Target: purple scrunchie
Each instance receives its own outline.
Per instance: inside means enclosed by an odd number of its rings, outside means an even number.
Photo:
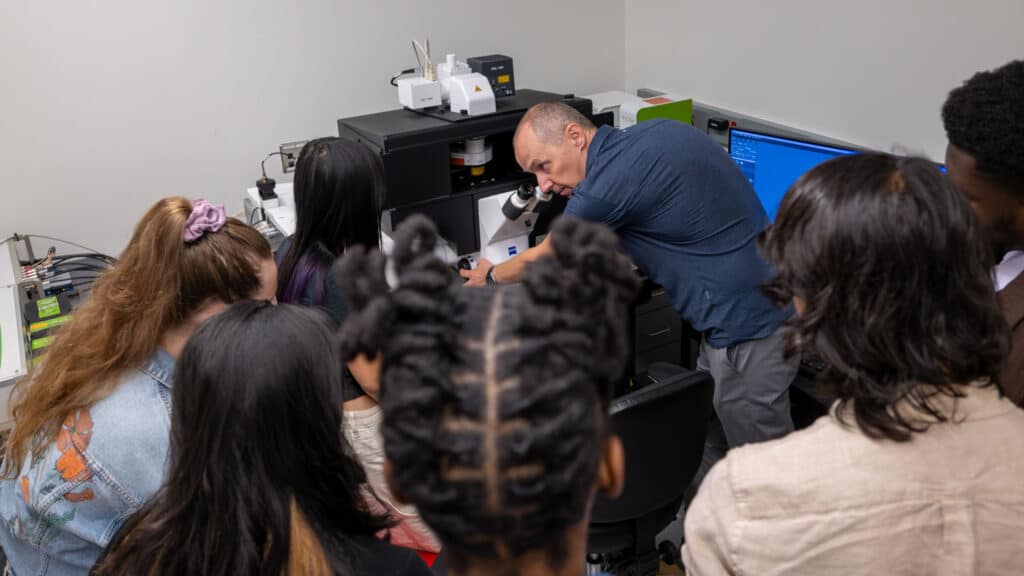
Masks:
[[[184,242],[193,242],[199,240],[206,232],[217,232],[223,227],[226,221],[225,208],[221,205],[211,204],[202,199],[196,199],[193,203],[193,209],[185,224],[184,237]]]

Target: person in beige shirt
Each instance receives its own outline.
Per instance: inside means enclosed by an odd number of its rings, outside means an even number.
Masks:
[[[791,345],[812,348],[828,363],[822,380],[838,398],[830,413],[809,428],[774,441],[735,449],[710,472],[687,513],[682,557],[689,575],[952,575],[1024,574],[1024,433],[1024,413],[1003,396],[996,382],[1008,349],[1008,329],[1000,313],[989,271],[992,258],[968,203],[930,161],[877,154],[842,157],[820,165],[796,182],[783,200],[775,224],[762,239],[762,247],[779,273],[768,289],[779,303],[793,301],[798,313],[792,322]]]

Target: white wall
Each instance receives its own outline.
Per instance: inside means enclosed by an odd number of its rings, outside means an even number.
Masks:
[[[213,3],[196,0],[51,0],[0,3],[0,238],[17,231],[61,236],[114,254],[121,249],[138,217],[155,199],[172,194],[203,196],[240,211],[242,191],[258,177],[257,162],[282,142],[336,133],[336,118],[393,108],[398,104],[386,77],[411,63],[410,38],[430,35],[435,53],[453,50],[463,55],[502,52],[514,57],[518,86],[581,94],[610,89],[648,87],[671,90],[709,103],[883,150],[897,143],[941,159],[945,142],[938,111],[947,92],[975,72],[1024,55],[1024,3],[1019,0],[862,0],[856,3],[833,0],[521,0],[517,2],[320,0],[221,0]],[[269,162],[271,176],[282,179],[276,159]]]
[[[1024,2],[1017,0],[877,0],[731,0],[626,0],[626,84],[629,91],[642,86],[673,91],[707,103],[882,150],[890,150],[894,143],[941,161],[946,144],[939,111],[948,92],[978,70],[992,68],[1024,55]]]
[[[517,87],[583,94],[622,87],[624,80],[624,0],[520,0],[513,2],[437,0],[274,0],[47,0],[2,2],[0,18],[0,238],[15,232],[57,235],[115,255],[124,246],[138,217],[159,197],[178,194],[224,202],[232,213],[241,210],[241,194],[258,178],[258,162],[280,143],[337,133],[337,118],[398,107],[388,76],[414,63],[409,39],[430,36],[435,56],[451,50],[463,56],[503,53],[514,58]],[[280,177],[277,158],[267,163],[271,177]]]

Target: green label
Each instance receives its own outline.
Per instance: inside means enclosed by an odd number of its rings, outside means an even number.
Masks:
[[[31,345],[32,350],[35,351],[50,345],[53,342],[54,338],[53,336],[45,336],[47,337],[32,340]]]
[[[48,318],[59,315],[61,311],[58,300],[56,296],[52,296],[50,297],[44,298],[37,301],[37,306],[40,319],[41,318]]]
[[[71,315],[67,315],[38,322],[32,323],[29,329],[31,334],[57,327],[67,323],[71,319]]]

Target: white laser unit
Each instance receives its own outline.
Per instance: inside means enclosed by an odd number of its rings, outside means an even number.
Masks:
[[[442,106],[443,102],[440,82],[422,77],[405,77],[397,79],[398,92],[400,104],[405,107],[416,110]]]
[[[449,85],[450,110],[455,113],[463,113],[473,116],[494,113],[496,109],[495,96],[488,79],[479,72],[450,77]]]

